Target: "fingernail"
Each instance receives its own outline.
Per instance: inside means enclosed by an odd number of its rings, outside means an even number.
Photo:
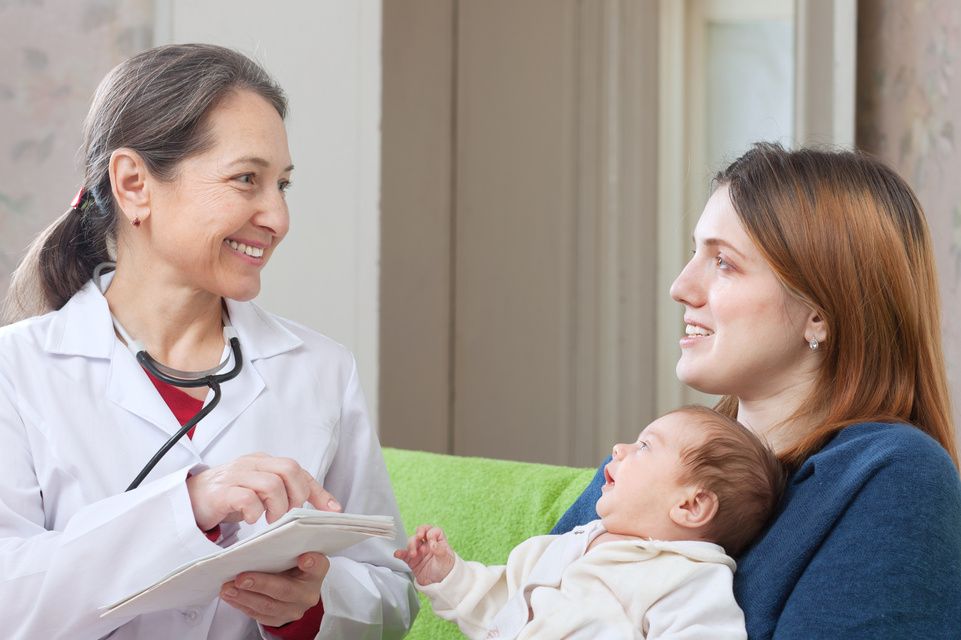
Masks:
[[[233,598],[237,596],[239,592],[234,588],[229,588],[225,590],[225,595],[228,597]]]
[[[336,510],[337,511],[341,510],[341,506],[335,499],[331,498],[328,503],[328,507],[332,510]]]
[[[250,578],[245,578],[240,584],[240,586],[246,589],[252,587],[254,583],[252,579]]]

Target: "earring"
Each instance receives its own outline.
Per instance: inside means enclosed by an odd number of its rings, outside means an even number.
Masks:
[[[131,222],[132,226],[136,227],[140,227],[141,221],[139,217],[135,217]]]
[[[820,345],[819,341],[815,338],[812,338],[809,343],[809,347],[811,351],[816,351],[818,350]]]

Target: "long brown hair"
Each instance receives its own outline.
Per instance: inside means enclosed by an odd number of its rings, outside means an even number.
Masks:
[[[109,72],[99,85],[84,123],[81,153],[84,163],[83,187],[89,194],[89,203],[82,209],[70,209],[37,236],[13,275],[3,307],[4,324],[61,307],[91,278],[95,265],[110,259],[118,215],[109,178],[109,160],[114,150],[126,147],[139,153],[151,173],[160,180],[172,180],[181,161],[210,147],[206,115],[229,92],[241,89],[253,91],[268,101],[284,119],[287,106],[285,93],[260,66],[239,52],[212,44],[176,44],[153,48],[126,60]]]
[[[959,466],[941,343],[941,313],[937,277],[929,231],[918,199],[903,179],[881,162],[863,153],[809,149],[787,151],[777,144],[759,143],[715,177],[716,184],[728,184],[732,203],[743,226],[788,292],[815,310],[825,322],[827,337],[821,345],[822,363],[811,398],[789,420],[811,425],[803,439],[780,456],[792,467],[801,463],[844,427],[864,421],[906,422],[929,434],[941,444]],[[737,413],[737,397],[724,397],[716,408],[734,418]]]

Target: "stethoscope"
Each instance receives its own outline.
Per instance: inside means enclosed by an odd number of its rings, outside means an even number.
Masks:
[[[221,397],[220,384],[236,377],[242,370],[242,355],[238,334],[231,324],[227,313],[223,313],[223,332],[225,343],[230,343],[231,351],[220,364],[213,368],[197,372],[184,371],[169,367],[155,360],[146,350],[145,346],[131,337],[111,312],[111,318],[115,329],[142,367],[157,379],[172,386],[184,388],[193,388],[207,386],[213,391],[213,398],[164,443],[138,474],[125,491],[137,488],[167,452],[187,433],[216,407]],[[94,283],[103,294],[107,291],[101,282],[102,271],[115,269],[116,265],[112,262],[104,262],[96,266],[93,275]],[[225,373],[217,373],[226,367],[232,358],[234,366]]]

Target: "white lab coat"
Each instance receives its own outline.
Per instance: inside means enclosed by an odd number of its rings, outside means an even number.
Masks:
[[[0,635],[16,639],[194,639],[228,640],[268,637],[252,620],[218,599],[125,619],[100,619],[98,609],[218,548],[196,528],[185,484],[186,476],[256,451],[295,459],[341,502],[346,512],[393,515],[399,529],[395,541],[371,539],[333,557],[321,594],[326,612],[318,638],[374,638],[403,636],[418,605],[405,565],[391,556],[406,540],[375,432],[369,422],[353,358],[345,348],[309,329],[271,315],[251,303],[227,302],[228,312],[240,338],[244,362],[240,376],[224,384],[221,403],[199,425],[192,441],[184,437],[162,460],[137,490],[123,493],[132,479],[179,425],[128,349],[115,336],[105,298],[90,282],[60,310],[0,329]],[[240,526],[237,536],[242,540],[264,522]]]

